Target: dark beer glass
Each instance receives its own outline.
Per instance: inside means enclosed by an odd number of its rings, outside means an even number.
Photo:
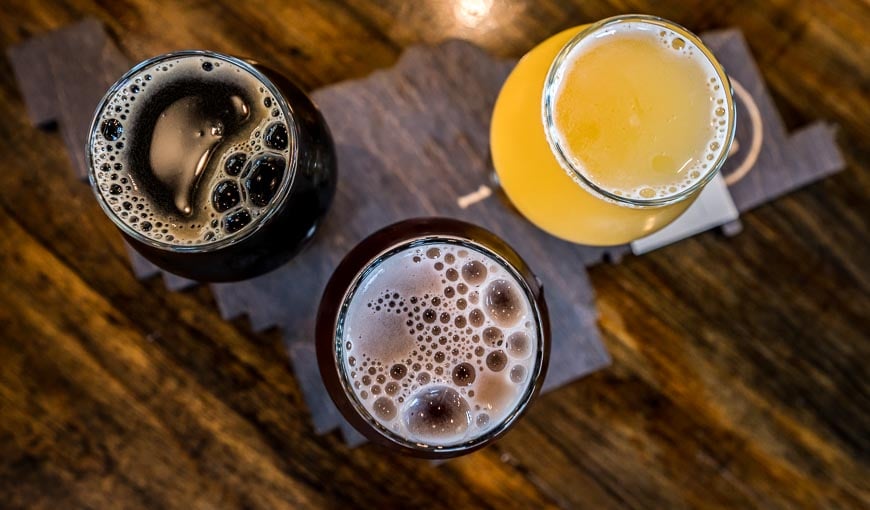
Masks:
[[[450,218],[411,219],[386,227],[362,241],[340,263],[326,287],[317,316],[316,345],[319,369],[329,394],[345,418],[369,440],[400,452],[424,458],[446,458],[468,453],[495,441],[515,423],[540,389],[547,366],[550,340],[549,322],[541,284],[518,254],[497,236],[482,228]]]
[[[286,262],[312,238],[335,193],[336,165],[332,139],[325,120],[306,94],[287,78],[258,63],[212,52],[191,50],[161,55],[136,65],[111,87],[96,110],[87,146],[90,182],[101,206],[132,247],[157,266],[181,276],[202,281],[235,281],[263,274]]]

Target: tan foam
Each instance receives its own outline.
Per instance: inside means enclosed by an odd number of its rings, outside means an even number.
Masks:
[[[507,355],[507,364],[497,373],[487,368],[486,357],[493,351],[508,351],[503,339],[501,345],[488,345],[483,338],[484,329],[499,326],[505,339],[515,332],[524,331],[530,339],[530,352],[538,352],[538,333],[532,305],[528,302],[521,283],[511,273],[482,251],[448,243],[434,243],[406,249],[381,262],[363,278],[353,296],[343,323],[342,365],[350,377],[355,396],[378,423],[399,436],[413,441],[442,446],[470,440],[500,425],[521,400],[531,382],[529,376],[519,384],[510,381],[510,368],[521,364],[529,375],[533,373],[536,356],[530,355],[521,360]],[[448,387],[458,391],[470,411],[468,427],[457,437],[453,421],[449,434],[423,436],[411,434],[405,424],[405,409],[409,401],[425,390],[439,386]],[[483,304],[486,300],[486,289],[497,280],[503,280],[516,297],[507,316],[494,317]],[[382,419],[383,413],[376,413],[375,402],[386,394],[386,384],[397,382],[400,388],[390,396],[399,411],[389,419]],[[469,363],[474,369],[473,380],[466,385],[452,383],[453,368],[463,363]],[[461,267],[471,261],[479,262],[486,270],[486,278],[470,279],[477,283],[469,283],[462,275]],[[484,311],[484,322],[475,327],[467,319],[470,312],[478,308]],[[398,380],[392,377],[390,370],[397,362],[407,367],[407,373]],[[479,293],[481,305],[471,305],[468,298],[475,292]],[[468,303],[463,310],[457,304],[461,299]],[[465,283],[464,294],[457,289],[460,283]],[[463,413],[458,413],[459,419],[465,420]],[[502,328],[499,324],[513,324]],[[484,413],[488,418],[477,418]]]

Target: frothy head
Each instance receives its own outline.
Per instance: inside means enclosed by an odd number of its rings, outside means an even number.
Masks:
[[[463,241],[447,238],[418,240],[395,248],[369,265],[348,292],[338,326],[336,361],[346,387],[358,410],[392,441],[433,449],[475,443],[510,422],[530,398],[542,364],[543,348],[541,318],[527,287],[512,267],[488,249]]]
[[[214,246],[238,238],[251,231],[275,209],[292,182],[295,127],[282,95],[260,72],[241,60],[210,52],[186,51],[157,57],[137,65],[110,89],[96,114],[90,134],[88,150],[91,183],[104,209],[126,233],[141,241],[161,248]]]
[[[587,189],[608,200],[631,206],[652,206],[668,204],[686,197],[709,180],[724,161],[733,138],[734,124],[734,105],[727,77],[711,53],[696,36],[676,24],[649,16],[623,16],[602,21],[581,32],[560,51],[549,72],[543,98],[543,118],[547,139],[557,159],[572,178]]]

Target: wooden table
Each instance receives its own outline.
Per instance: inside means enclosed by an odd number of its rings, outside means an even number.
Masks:
[[[92,15],[104,21],[127,55],[137,60],[178,48],[207,48],[233,54],[264,56],[311,89],[392,65],[405,46],[453,37],[467,38],[499,56],[518,57],[548,35],[566,27],[625,12],[651,12],[677,21],[696,31],[736,26],[743,30],[790,128],[821,118],[838,122],[847,170],[744,216],[744,232],[731,240],[710,232],[650,254],[592,269],[605,341],[615,360],[612,367],[541,398],[520,425],[495,446],[440,466],[389,454],[370,446],[348,450],[336,435],[315,436],[277,332],[252,335],[245,321],[222,322],[207,288],[171,294],[159,280],[140,282],[131,275],[120,238],[87,189],[73,178],[59,136],[30,127],[7,60],[0,60],[0,343],[0,508],[279,508],[439,506],[614,508],[745,507],[865,508],[870,500],[870,205],[870,36],[870,6],[864,0],[607,2],[465,0],[425,1],[190,2],[189,6],[138,0],[104,4],[72,0],[64,2],[4,1],[0,7],[2,47]]]

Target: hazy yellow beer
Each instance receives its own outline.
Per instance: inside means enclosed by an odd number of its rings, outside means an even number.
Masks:
[[[730,85],[723,69],[697,37],[676,24],[652,16],[621,16],[564,31],[539,44],[520,61],[504,85],[494,108],[491,131],[492,156],[501,186],[517,209],[540,228],[563,239],[590,245],[610,245],[628,242],[656,231],[677,218],[722,165],[733,138],[735,115]]]

